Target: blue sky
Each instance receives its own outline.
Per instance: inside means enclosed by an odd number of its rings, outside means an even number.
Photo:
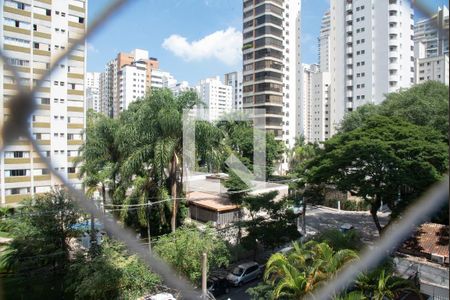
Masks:
[[[169,71],[179,80],[187,80],[191,84],[195,84],[201,79],[211,76],[221,75],[242,68],[239,50],[241,46],[240,42],[242,25],[242,0],[130,0],[128,4],[101,28],[97,33],[88,40],[88,71],[103,71],[106,62],[113,58],[119,52],[126,52],[136,48],[147,49],[150,56],[158,58],[162,70]],[[306,63],[317,63],[317,38],[323,13],[329,8],[329,0],[302,0],[302,61]],[[90,0],[89,5],[89,19],[93,19],[110,0]],[[448,4],[448,0],[424,0],[427,6],[434,10],[438,5]]]

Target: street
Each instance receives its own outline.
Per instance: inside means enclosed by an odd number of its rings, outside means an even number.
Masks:
[[[228,300],[226,299],[235,300],[239,300],[244,299],[242,300],[250,299],[250,297],[246,292],[247,289],[253,287],[257,286],[261,281],[261,279],[257,279],[245,284],[241,287],[231,287],[229,293],[221,296],[217,297],[217,300]]]
[[[306,221],[307,232],[311,233],[323,231],[323,230],[332,228],[339,229],[340,225],[347,223],[353,225],[356,230],[360,233],[363,240],[366,244],[371,244],[378,239],[379,235],[371,215],[368,211],[359,212],[353,211],[337,211],[339,210],[321,206],[307,208]],[[382,226],[386,224],[388,220],[388,213],[379,212],[378,217]]]

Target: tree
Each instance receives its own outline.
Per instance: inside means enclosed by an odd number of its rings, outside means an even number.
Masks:
[[[145,203],[155,195],[155,190],[161,190],[156,194],[163,194],[163,190],[167,188],[172,199],[171,230],[175,231],[177,223],[177,215],[179,208],[179,193],[177,187],[180,182],[180,168],[182,148],[182,114],[185,109],[191,109],[201,102],[195,92],[187,92],[175,97],[169,89],[156,89],[143,99],[132,103],[127,111],[123,112],[120,118],[121,126],[118,133],[119,139],[119,148],[124,154],[124,162],[121,169],[122,178],[124,183],[124,191],[128,188],[136,188],[135,179],[139,180],[141,191],[137,193],[142,196],[138,197],[140,205]],[[140,215],[145,215],[142,211]]]
[[[338,134],[326,142],[324,152],[308,165],[308,181],[314,184],[326,183],[335,185],[338,189],[344,192],[350,192],[370,203],[370,212],[377,229],[381,234],[382,228],[378,219],[377,213],[382,203],[387,204],[392,212],[391,218],[396,218],[411,203],[415,200],[431,185],[440,180],[448,168],[447,151],[447,146],[443,141],[441,134],[430,128],[416,125],[398,119],[381,116],[372,116],[364,122],[363,126],[351,131]]]
[[[115,241],[106,239],[102,243],[99,247],[99,253],[94,257],[85,256],[83,253],[78,253],[77,257],[70,267],[69,273],[66,278],[67,286],[66,293],[71,294],[77,299],[136,299],[155,291],[157,286],[161,282],[158,276],[150,271],[135,255],[130,256],[125,249],[123,245]]]
[[[111,199],[116,189],[119,173],[121,156],[116,139],[116,134],[119,124],[116,120],[90,110],[87,115],[86,140],[80,149],[81,155],[76,161],[76,164],[80,164],[80,178],[83,178],[83,182],[88,189],[88,195],[92,194],[100,184],[103,203],[104,207],[106,203],[106,189],[109,188]]]
[[[266,265],[264,280],[273,287],[272,298],[275,299],[281,298],[294,299],[299,299],[313,292],[315,288],[333,276],[345,265],[353,260],[357,259],[357,255],[354,251],[346,249],[335,252],[332,248],[325,243],[318,243],[313,240],[304,244],[293,243],[293,250],[287,254],[277,253],[272,255]]]
[[[71,250],[69,242],[71,238],[77,237],[79,233],[74,226],[78,221],[81,215],[64,190],[55,190],[50,193],[37,196],[34,201],[28,200],[22,201],[22,206],[17,208],[14,214],[10,215],[7,219],[2,221],[10,233],[13,239],[1,252],[0,261],[0,269],[9,272],[7,278],[12,280],[7,282],[14,285],[8,290],[13,291],[15,297],[44,297],[48,291],[41,289],[41,285],[54,289],[59,298],[63,289],[60,279],[66,274],[69,264],[70,250]]]
[[[180,273],[187,277],[195,284],[199,284],[201,277],[201,260],[203,252],[207,254],[208,262],[208,270],[213,270],[222,267],[228,266],[229,260],[229,253],[225,242],[214,232],[212,228],[208,227],[201,231],[195,227],[184,226],[179,228],[174,232],[160,237],[155,244],[154,251],[164,260],[170,264]]]
[[[396,299],[401,293],[406,292],[413,292],[417,294],[420,294],[414,284],[409,280],[398,277],[393,276],[392,273],[385,269],[377,269],[377,271],[371,273],[371,275],[364,274],[359,277],[356,283],[357,288],[365,295],[370,299],[378,300],[391,299]]]
[[[424,83],[416,85],[408,89],[393,93],[388,94],[385,101],[378,105],[368,104],[358,107],[358,109],[346,115],[340,125],[339,132],[349,132],[363,125],[365,120],[374,115],[379,115],[397,118],[419,126],[428,126],[442,133],[445,140],[448,140],[448,133],[449,125],[448,121],[449,107],[449,100],[448,88],[445,84],[434,81],[428,81]]]
[[[242,238],[242,245],[246,248],[255,250],[254,254],[256,257],[256,251],[259,243],[266,248],[272,249],[296,239],[300,237],[297,227],[296,220],[297,216],[288,208],[289,202],[286,198],[276,200],[277,191],[270,192],[258,195],[248,195],[243,198],[242,205],[249,214],[250,219],[240,222],[247,232],[246,236]]]
[[[253,169],[253,158],[255,150],[260,146],[254,144],[254,128],[250,122],[242,121],[232,121],[229,120],[220,122],[216,125],[225,132],[225,142],[229,147],[228,155],[232,153],[237,156],[248,169],[252,171]],[[277,162],[279,162],[284,151],[284,145],[279,141],[275,140],[275,137],[273,133],[266,133],[265,138],[266,164],[266,175],[269,176],[273,174]]]
[[[352,250],[357,251],[363,248],[363,244],[359,233],[354,229],[344,233],[337,229],[330,229],[323,231],[318,234],[314,236],[314,240],[318,242],[322,242],[326,243],[335,250],[348,249]]]

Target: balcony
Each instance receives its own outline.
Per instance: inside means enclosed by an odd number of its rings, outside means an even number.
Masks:
[[[352,5],[353,4],[349,3],[348,4],[347,3],[345,7],[347,12],[351,12],[352,10]]]
[[[346,93],[346,97],[350,97],[349,98],[353,97],[353,91],[351,90],[347,90]]]
[[[398,80],[398,75],[396,74],[391,74],[388,76],[388,80],[391,82],[397,82]]]
[[[347,47],[346,52],[346,54],[353,54],[353,48],[351,47]]]
[[[349,87],[353,86],[353,80],[347,80],[346,82],[346,86]]]
[[[349,101],[347,101],[347,106],[346,104],[347,109],[353,109],[353,102]]]
[[[348,65],[349,65],[353,64],[353,59],[351,58],[347,58],[346,62],[347,64]]]
[[[353,40],[352,36],[347,36],[346,39],[347,44],[350,44],[354,41]]]
[[[350,34],[353,30],[353,26],[351,25],[347,25],[346,28],[346,32],[349,33],[350,31]]]
[[[347,69],[346,72],[347,77],[348,76],[352,76],[353,74],[353,70],[351,69]]]
[[[346,15],[346,19],[345,17],[346,22],[352,22],[353,18],[352,14],[350,14]]]

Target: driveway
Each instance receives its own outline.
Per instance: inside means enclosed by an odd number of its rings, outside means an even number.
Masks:
[[[251,299],[249,295],[246,292],[247,289],[253,287],[257,286],[261,281],[261,279],[257,279],[245,284],[241,287],[231,287],[229,293],[218,297],[215,299],[220,300],[229,300],[227,299],[234,300],[241,300]]]
[[[371,244],[380,237],[373,221],[372,217],[368,211],[360,212],[338,210],[322,206],[318,206],[316,207],[308,207],[306,214],[306,222],[307,232],[314,233],[333,228],[338,229],[342,224],[347,223],[351,224],[359,231],[364,242],[368,244]],[[382,226],[388,223],[389,217],[389,213],[378,212],[378,217]]]

